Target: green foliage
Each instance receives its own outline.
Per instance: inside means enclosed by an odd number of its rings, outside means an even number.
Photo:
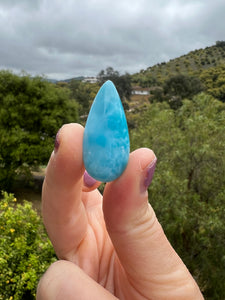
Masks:
[[[155,76],[143,76],[142,73],[143,72],[145,71],[141,71],[140,73],[133,74],[131,77],[132,80],[132,84],[137,85],[138,85],[144,88],[145,87],[155,86],[159,84],[158,83]]]
[[[203,71],[200,77],[202,81],[206,87],[207,92],[216,98],[223,102],[225,102],[225,64]]]
[[[8,194],[4,192],[3,194],[3,198],[0,202],[0,228],[1,232],[0,237],[0,299],[5,300],[35,299],[35,295],[38,281],[50,264],[56,260],[53,249],[48,239],[39,216],[37,214],[32,208],[31,204],[27,202],[23,204],[16,204],[17,201],[12,194]]]
[[[154,150],[158,159],[155,175],[149,191],[149,200],[155,211],[170,241],[200,285],[206,299],[225,299],[224,283],[225,279],[225,240],[224,229],[225,199],[225,158],[224,154],[225,144],[224,132],[225,124],[225,105],[206,94],[199,94],[191,100],[185,100],[182,107],[175,111],[171,109],[167,103],[152,103],[146,112],[141,115],[138,127],[131,131],[131,141],[132,149],[145,146]]]
[[[90,107],[99,89],[99,85],[98,84],[84,83],[80,81],[73,79],[75,80],[71,80],[68,84],[68,88],[70,89],[73,100],[74,98],[79,104],[79,114],[80,116],[85,115],[87,115],[90,109]]]
[[[199,79],[195,77],[180,74],[171,77],[167,80],[165,81],[164,86],[164,90],[165,94],[169,94],[169,96],[178,96],[182,98],[180,99],[188,98],[192,97],[192,96],[197,94],[203,90],[203,87]]]
[[[51,153],[55,135],[58,129],[65,123],[78,121],[78,111],[76,102],[70,99],[70,90],[63,88],[59,88],[40,77],[31,78],[29,75],[19,76],[15,75],[7,71],[0,71],[0,169],[0,188],[8,190],[12,188],[13,179],[20,174],[29,174],[31,167],[46,163]]]
[[[182,100],[186,98],[190,99],[195,95],[203,91],[203,86],[200,80],[196,77],[179,74],[171,77],[164,82],[163,88],[158,87],[158,88],[153,89],[151,93],[150,101],[156,101],[158,102],[167,101],[172,109],[177,109],[182,106]]]
[[[219,47],[225,47],[225,41],[216,41],[216,46]]]

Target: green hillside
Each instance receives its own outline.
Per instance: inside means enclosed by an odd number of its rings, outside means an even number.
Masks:
[[[199,77],[203,71],[208,69],[217,67],[225,64],[225,42],[221,41],[217,41],[215,45],[201,49],[196,50],[192,51],[187,54],[174,59],[172,59],[168,62],[163,62],[148,68],[146,70],[142,70],[138,73],[132,75],[132,81],[134,85],[139,85],[143,87],[149,87],[153,85],[159,85],[169,78],[175,75],[182,74]]]

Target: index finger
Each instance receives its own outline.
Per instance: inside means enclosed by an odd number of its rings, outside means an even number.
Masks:
[[[42,192],[42,208],[43,220],[47,231],[58,257],[67,259],[70,254],[71,250],[75,250],[85,235],[87,228],[87,218],[84,205],[81,200],[83,180],[84,168],[82,157],[82,150],[83,134],[84,128],[78,124],[69,124],[63,126],[57,136],[55,151],[52,154],[47,169]]]

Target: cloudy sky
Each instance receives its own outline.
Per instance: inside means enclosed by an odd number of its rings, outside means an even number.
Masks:
[[[103,69],[110,66],[122,74],[128,72],[132,74],[155,64],[186,54],[190,51],[212,45],[218,40],[225,40],[225,0],[62,0],[0,0],[0,69],[9,69],[15,72],[25,71],[32,75],[45,75],[49,78],[64,79],[80,75],[87,76],[95,76]]]

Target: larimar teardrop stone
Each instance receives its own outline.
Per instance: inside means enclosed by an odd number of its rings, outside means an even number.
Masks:
[[[130,146],[128,128],[124,110],[118,93],[114,85],[111,81],[107,81],[102,86],[96,96],[88,116],[84,132],[83,145],[83,159],[86,170],[92,177],[99,181],[106,182],[112,181],[119,177],[123,172],[127,165],[129,157]]]

